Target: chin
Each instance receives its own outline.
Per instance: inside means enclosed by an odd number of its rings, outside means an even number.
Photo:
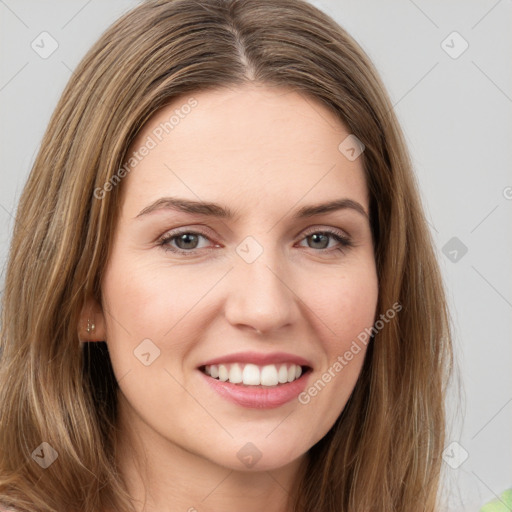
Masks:
[[[272,441],[263,438],[261,442],[255,441],[247,441],[240,443],[234,443],[233,451],[229,450],[224,452],[218,456],[213,456],[210,460],[215,463],[235,471],[246,472],[275,471],[296,462],[308,451],[305,445],[302,450],[296,443],[288,439],[289,446],[284,444],[277,438]]]

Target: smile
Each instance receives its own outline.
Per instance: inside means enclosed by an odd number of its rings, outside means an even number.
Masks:
[[[214,364],[202,366],[198,369],[206,384],[222,398],[238,406],[255,409],[271,409],[279,407],[296,399],[304,390],[313,371],[311,367],[297,365],[293,363],[268,364],[263,366],[259,366],[251,363],[234,363],[230,364]],[[231,378],[239,382],[231,382]]]
[[[220,381],[249,386],[276,386],[283,384],[290,383],[300,378],[304,370],[307,371],[308,367],[303,367],[297,364],[289,363],[259,365],[248,363],[227,363],[225,364],[217,364],[207,365],[200,368],[205,374]]]

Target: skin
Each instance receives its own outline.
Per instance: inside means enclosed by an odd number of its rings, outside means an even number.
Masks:
[[[314,368],[308,386],[317,381],[350,346],[360,332],[374,324],[378,294],[378,285],[369,218],[349,208],[299,220],[291,218],[295,209],[344,197],[359,202],[368,215],[369,202],[361,157],[350,162],[337,148],[350,131],[325,107],[313,99],[287,89],[256,85],[194,93],[198,105],[122,180],[123,199],[113,247],[102,283],[102,308],[90,299],[83,310],[81,324],[92,318],[96,326],[94,334],[81,333],[84,340],[106,340],[119,387],[119,465],[140,511],[285,511],[288,492],[309,449],[327,433],[341,413],[357,381],[366,351],[365,346],[307,405],[295,400],[274,409],[250,409],[229,402],[210,389],[196,368],[205,360],[239,351],[289,352],[308,358]],[[162,209],[136,218],[140,211],[164,195],[216,202],[237,212],[238,218],[230,220]],[[187,102],[188,96],[176,99],[148,121],[127,154],[139,149],[154,129]],[[177,228],[206,234],[184,245],[176,238],[166,246],[190,251],[193,257],[166,251],[156,240]],[[264,252],[250,264],[235,251],[247,236],[253,237]],[[160,355],[147,367],[134,354],[134,350],[147,338],[160,350]],[[332,237],[315,242],[310,235],[331,228],[350,238],[355,246],[344,248]],[[249,469],[236,455],[249,442],[258,448],[262,458]]]

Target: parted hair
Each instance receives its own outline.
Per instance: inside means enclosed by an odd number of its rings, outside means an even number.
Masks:
[[[308,451],[307,463],[290,493],[289,509],[298,512],[432,512],[440,509],[441,459],[446,433],[445,397],[453,366],[451,327],[443,282],[407,148],[390,99],[372,62],[355,40],[331,17],[303,0],[148,0],[123,15],[105,31],[76,67],[51,117],[17,208],[2,299],[0,386],[0,502],[29,512],[129,512],[135,510],[116,462],[117,402],[118,389],[105,342],[79,344],[77,329],[81,308],[89,296],[101,303],[101,283],[119,213],[122,181],[99,200],[94,193],[118,172],[135,137],[151,116],[178,96],[250,83],[290,88],[327,106],[364,145],[363,164],[370,201],[370,216],[379,286],[377,317],[399,302],[403,309],[371,338],[358,380],[346,406],[328,433]],[[44,470],[33,460],[32,453],[44,441],[58,453],[56,461]]]

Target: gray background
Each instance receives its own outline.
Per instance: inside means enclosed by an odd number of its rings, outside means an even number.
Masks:
[[[512,231],[509,226],[512,207],[512,65],[512,0],[454,1],[399,0],[393,1],[311,0],[350,32],[374,61],[387,87],[406,136],[446,284],[453,318],[457,364],[462,385],[462,400],[458,406],[455,391],[449,409],[453,419],[443,466],[450,511],[477,511],[479,506],[512,485],[512,313]],[[79,60],[110,23],[139,2],[132,0],[52,0],[0,0],[0,258],[3,282],[5,261],[17,203],[49,118],[64,87]],[[46,30],[59,45],[53,54],[44,59],[31,47],[32,41],[42,46],[40,34]],[[44,40],[48,51],[51,39]]]

